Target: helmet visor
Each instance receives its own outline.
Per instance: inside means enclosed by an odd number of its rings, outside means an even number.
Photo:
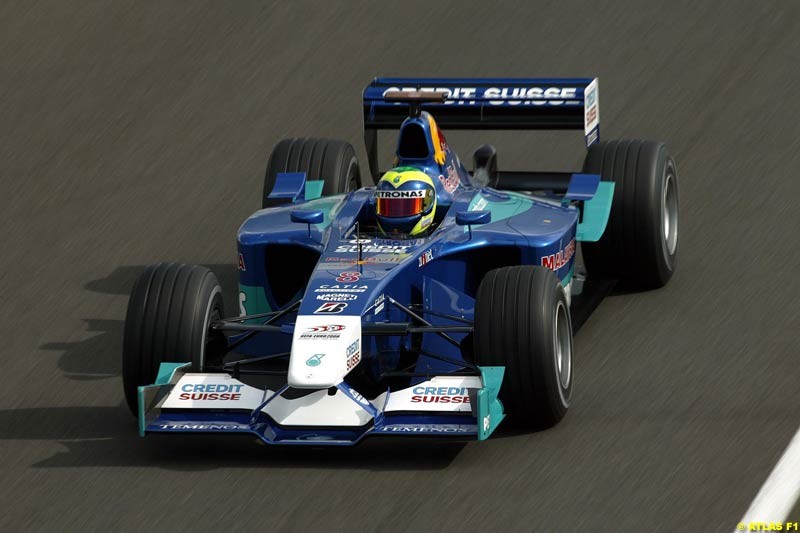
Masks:
[[[390,217],[395,218],[419,215],[428,211],[433,201],[433,190],[400,191],[390,191],[380,190],[376,191],[376,210],[378,215],[385,217]]]
[[[377,214],[386,217],[406,217],[421,214],[424,210],[424,198],[377,198]]]

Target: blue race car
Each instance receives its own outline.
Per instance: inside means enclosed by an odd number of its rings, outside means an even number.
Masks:
[[[134,285],[127,312],[123,352],[123,380],[127,403],[138,417],[140,434],[170,432],[247,433],[273,444],[353,445],[368,435],[430,435],[486,439],[505,418],[523,428],[546,428],[562,420],[572,400],[574,317],[598,302],[591,291],[617,283],[637,290],[666,285],[675,268],[678,228],[677,167],[663,142],[631,140],[599,142],[598,79],[378,79],[363,91],[364,128],[369,168],[378,185],[364,188],[354,148],[346,142],[318,139],[288,139],[277,143],[267,165],[261,209],[246,220],[238,231],[239,317],[226,317],[220,285],[212,272],[204,267],[166,263],[149,267]],[[499,170],[495,148],[487,144],[475,150],[470,172],[447,143],[440,127],[467,129],[583,129],[588,150],[581,173]],[[378,129],[399,129],[396,157],[389,171],[380,172],[377,154]],[[575,267],[579,246],[583,261]]]

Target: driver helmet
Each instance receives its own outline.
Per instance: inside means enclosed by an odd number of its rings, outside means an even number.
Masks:
[[[376,205],[376,214],[379,227],[384,234],[391,235],[398,235],[417,236],[425,232],[432,224],[435,215],[436,205],[436,190],[433,180],[425,173],[413,167],[398,167],[386,172],[377,185],[375,193]]]

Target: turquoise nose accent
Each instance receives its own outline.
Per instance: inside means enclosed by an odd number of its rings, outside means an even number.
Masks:
[[[322,361],[321,362],[322,356],[323,358],[325,354],[315,354],[310,357],[310,358],[306,360],[306,365],[308,366],[315,367],[320,365]]]

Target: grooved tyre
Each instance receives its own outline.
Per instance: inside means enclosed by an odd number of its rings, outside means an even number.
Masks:
[[[583,172],[601,175],[603,180],[615,182],[615,189],[609,222],[602,237],[597,243],[582,243],[583,258],[589,275],[619,279],[624,286],[640,289],[650,289],[665,286],[675,271],[678,239],[678,178],[675,163],[664,143],[638,140],[620,140],[596,143],[590,147],[584,162]]]
[[[500,398],[511,421],[518,425],[540,429],[553,426],[565,416],[572,397],[572,324],[565,292],[561,282],[551,270],[538,266],[516,266],[496,269],[487,273],[479,287],[475,304],[474,351],[476,362],[482,366],[506,366]]]
[[[361,187],[361,177],[358,163],[353,146],[344,141],[312,138],[283,139],[274,147],[266,169],[262,201],[262,208],[271,205],[267,198],[272,191],[278,173],[287,172],[305,172],[308,180],[324,180],[323,196],[347,192]]]
[[[161,263],[147,268],[135,283],[128,305],[125,323],[123,345],[123,384],[126,400],[131,410],[137,414],[137,387],[154,383],[160,362],[192,362],[192,371],[201,372],[207,365],[220,364],[223,351],[219,350],[226,340],[221,334],[209,336],[208,327],[211,322],[224,316],[222,293],[218,280],[209,269],[199,266],[165,263]]]

